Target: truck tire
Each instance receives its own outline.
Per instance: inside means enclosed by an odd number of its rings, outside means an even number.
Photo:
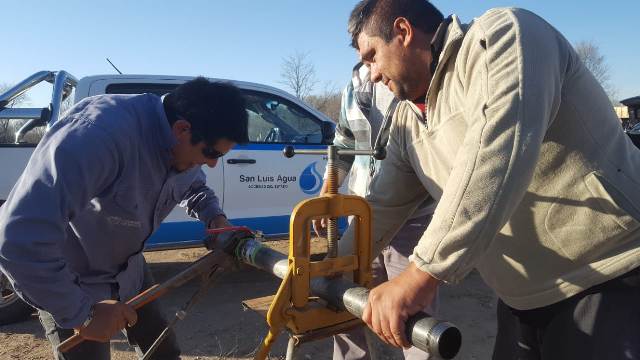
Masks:
[[[4,273],[0,272],[0,325],[5,325],[28,319],[34,311],[32,307],[21,300],[14,291]],[[0,200],[0,207],[6,201]]]
[[[5,325],[21,321],[27,320],[34,311],[32,307],[21,300],[13,290],[6,276],[0,272],[0,325]]]

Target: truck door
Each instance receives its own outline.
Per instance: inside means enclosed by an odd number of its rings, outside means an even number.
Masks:
[[[327,148],[323,143],[322,125],[323,121],[294,102],[270,93],[245,90],[249,120],[249,133],[250,143],[238,146],[224,157],[224,211],[232,222],[237,225],[246,225],[270,235],[283,234],[288,233],[289,217],[294,206],[302,200],[317,195],[322,185],[322,177],[326,163],[326,156],[297,156],[287,160],[281,152],[286,145],[293,145],[299,148]]]

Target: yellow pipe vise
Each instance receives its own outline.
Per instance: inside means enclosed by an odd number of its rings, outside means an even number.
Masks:
[[[371,282],[371,210],[368,203],[360,196],[344,195],[337,193],[337,172],[335,168],[335,160],[338,155],[368,155],[380,159],[384,158],[384,149],[370,150],[350,150],[329,146],[327,150],[296,150],[288,145],[284,150],[285,157],[291,157],[297,154],[328,154],[328,167],[327,190],[325,195],[300,202],[293,210],[290,222],[290,237],[288,261],[288,270],[267,312],[268,333],[254,359],[265,360],[278,335],[286,328],[292,335],[303,337],[318,332],[327,336],[360,324],[360,320],[348,312],[330,308],[325,302],[311,294],[310,285],[312,278],[341,276],[346,273],[351,273],[354,282],[369,289]],[[311,221],[320,218],[328,218],[327,235],[328,246],[327,257],[321,261],[311,261]],[[351,216],[355,230],[354,254],[338,256],[337,245],[338,237],[337,218]]]

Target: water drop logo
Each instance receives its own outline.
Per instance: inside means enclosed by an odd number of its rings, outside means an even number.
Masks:
[[[312,195],[318,193],[321,187],[323,182],[322,177],[318,171],[317,171],[315,166],[317,162],[313,162],[308,166],[304,169],[300,176],[299,184],[301,189],[305,194]]]

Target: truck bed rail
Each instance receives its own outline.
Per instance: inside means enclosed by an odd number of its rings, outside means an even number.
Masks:
[[[40,71],[35,73],[9,89],[0,95],[0,119],[19,119],[28,120],[15,134],[15,144],[22,143],[24,137],[27,132],[36,127],[46,125],[48,129],[51,125],[57,121],[60,115],[60,108],[63,101],[71,94],[73,89],[77,84],[77,79],[65,71],[62,70],[58,71]],[[27,91],[43,81],[53,84],[52,96],[48,107],[40,108],[11,108],[7,107],[16,99]]]

